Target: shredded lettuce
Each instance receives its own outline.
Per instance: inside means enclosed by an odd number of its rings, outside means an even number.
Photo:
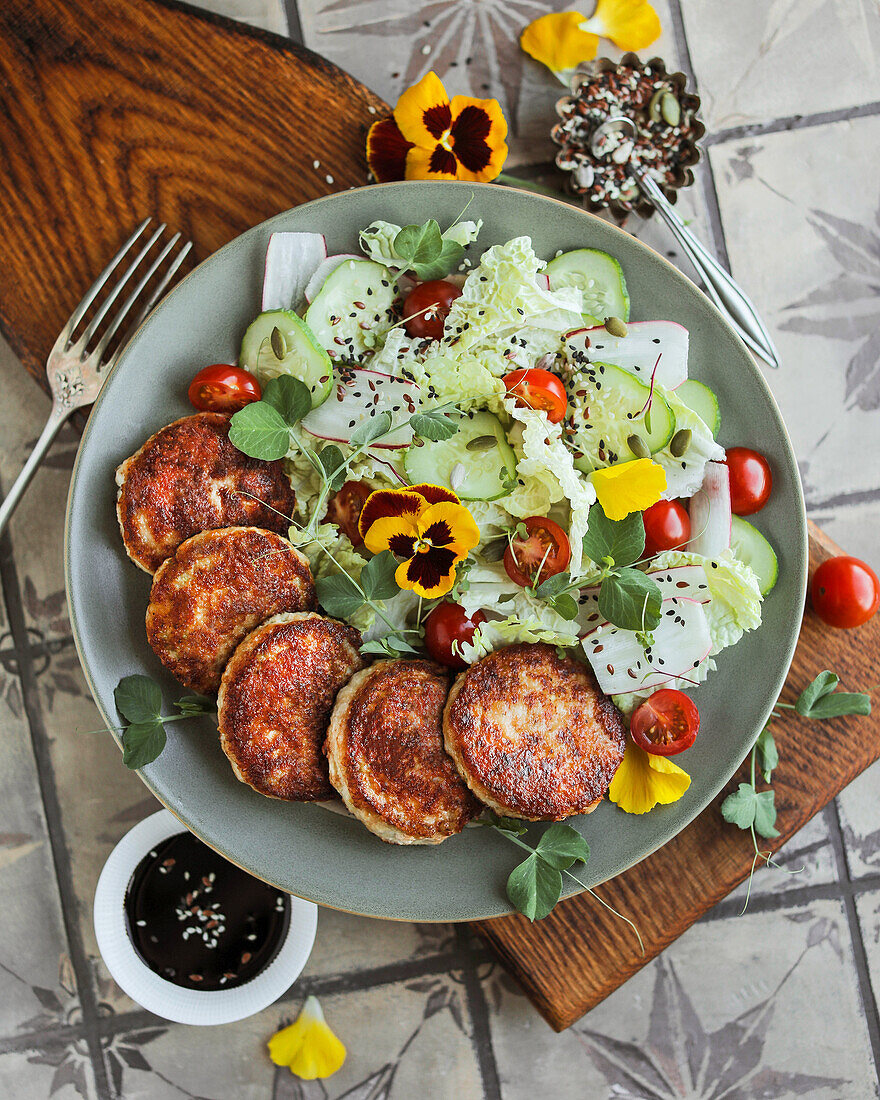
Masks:
[[[377,219],[359,233],[360,246],[370,259],[392,268],[400,268],[404,261],[394,250],[393,245],[394,239],[401,230],[401,226]],[[476,240],[482,225],[482,220],[475,221],[461,221],[441,232],[442,238],[465,247]]]
[[[296,514],[305,521],[312,515],[323,483],[321,477],[310,460],[302,452],[302,448],[315,452],[320,451],[324,443],[295,428],[293,433],[300,446],[294,445],[285,460],[285,470],[296,493]],[[368,452],[358,456],[350,465],[346,476],[347,480],[362,480],[368,482],[374,489],[399,487],[405,482],[395,475],[390,460]],[[352,450],[344,444],[337,444],[346,457]]]
[[[288,532],[289,541],[308,558],[314,580],[344,572],[357,581],[367,559],[354,549],[349,539],[334,523],[323,523],[318,525],[314,534],[306,534],[302,528],[296,525],[291,525]],[[365,605],[348,620],[357,629],[364,631],[372,625],[376,613],[369,606]]]

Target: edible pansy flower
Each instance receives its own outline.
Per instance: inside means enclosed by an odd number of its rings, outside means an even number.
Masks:
[[[609,789],[609,799],[625,812],[633,814],[644,814],[658,804],[669,804],[678,801],[690,786],[691,780],[687,773],[667,757],[648,753],[627,737],[624,757],[611,782]]]
[[[589,476],[595,489],[598,501],[608,519],[619,522],[632,512],[642,511],[657,502],[666,488],[666,474],[662,467],[650,459],[638,459],[595,470]]]
[[[535,59],[544,64],[567,83],[567,77],[561,77],[583,62],[593,59],[597,55],[600,36],[610,39],[621,49],[635,51],[645,48],[657,39],[661,32],[660,22],[656,12],[647,0],[598,0],[595,10],[589,18],[578,12],[549,13],[535,20],[523,30],[520,40],[521,48]]]
[[[395,580],[400,588],[412,590],[421,596],[430,599],[445,595],[454,585],[456,567],[480,541],[479,530],[471,514],[454,493],[440,486],[421,484],[407,488],[375,491],[367,499],[359,519],[359,529],[367,549],[375,554],[389,549],[396,557],[404,559],[396,571]]]
[[[367,136],[367,160],[371,171],[379,182],[407,179],[455,179],[476,182],[489,182],[499,175],[507,155],[507,123],[497,100],[455,96],[450,100],[439,77],[432,71],[400,96],[392,118],[374,122]]]
[[[342,1066],[346,1057],[346,1048],[326,1023],[321,1007],[316,997],[308,996],[295,1022],[276,1033],[268,1042],[268,1050],[272,1062],[279,1066],[288,1066],[293,1074],[305,1080],[323,1079],[332,1075]]]

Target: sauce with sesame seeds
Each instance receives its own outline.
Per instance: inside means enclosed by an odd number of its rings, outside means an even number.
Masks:
[[[164,840],[147,854],[136,867],[127,889],[124,904],[128,932],[135,950],[147,966],[165,980],[184,988],[211,991],[240,986],[255,977],[274,960],[290,924],[290,898],[227,861],[187,831]]]

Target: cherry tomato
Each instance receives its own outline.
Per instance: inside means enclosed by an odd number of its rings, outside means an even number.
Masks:
[[[814,608],[821,619],[827,624],[836,628],[851,628],[864,624],[873,616],[880,606],[880,581],[874,571],[864,562],[851,556],[837,556],[824,561],[814,573],[811,584],[811,597]]]
[[[676,689],[661,689],[656,691],[633,712],[630,724],[631,732],[635,743],[649,753],[665,756],[674,755],[685,750],[693,744],[700,727],[700,719],[697,707],[687,695]]]
[[[434,608],[425,621],[425,644],[431,657],[439,663],[454,668],[466,668],[466,662],[459,657],[453,648],[453,641],[462,644],[471,643],[476,627],[485,622],[486,617],[481,610],[476,612],[469,618],[460,604],[445,601]]]
[[[531,586],[540,568],[540,581],[564,571],[571,557],[569,540],[562,528],[552,520],[544,517],[531,517],[524,520],[526,533],[524,538],[515,534],[504,554],[503,562],[508,576],[517,584],[524,587]]]
[[[742,516],[752,514],[760,510],[766,503],[772,489],[772,473],[766,458],[758,452],[742,447],[727,449],[725,460],[729,470],[731,505],[734,514]]]
[[[234,412],[261,398],[261,387],[256,378],[244,368],[227,364],[215,364],[204,368],[196,374],[188,388],[188,397],[192,405],[200,411]]]
[[[644,555],[650,557],[664,551],[682,547],[690,540],[691,526],[688,513],[681,504],[676,501],[661,500],[644,511],[643,516],[646,537]]]
[[[563,384],[557,376],[548,371],[538,368],[514,370],[503,377],[503,381],[508,392],[517,398],[519,404],[546,412],[549,422],[555,423],[560,422],[565,416],[567,408],[567,395]]]
[[[329,501],[324,521],[337,524],[355,547],[362,545],[363,540],[358,528],[358,519],[366,501],[373,490],[367,482],[350,480],[345,482]]]
[[[443,335],[445,320],[449,313],[452,302],[462,294],[461,288],[445,280],[430,280],[419,284],[409,293],[404,303],[405,329],[409,335],[416,338],[440,339]]]

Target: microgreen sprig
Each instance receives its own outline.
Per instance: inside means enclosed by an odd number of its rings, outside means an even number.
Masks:
[[[131,769],[139,769],[155,760],[164,749],[167,739],[165,724],[216,712],[215,701],[206,696],[193,694],[182,697],[173,704],[181,713],[172,715],[161,715],[162,697],[160,685],[146,675],[134,674],[121,679],[114,692],[114,699],[118,710],[128,724],[122,728],[123,752],[123,763]]]

